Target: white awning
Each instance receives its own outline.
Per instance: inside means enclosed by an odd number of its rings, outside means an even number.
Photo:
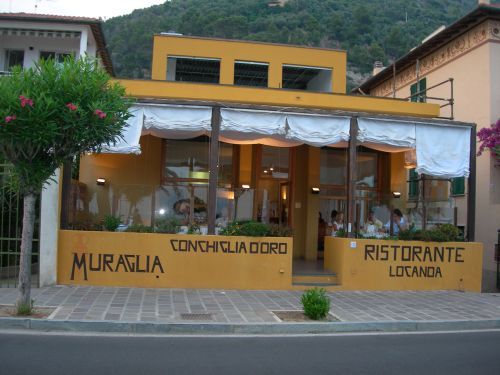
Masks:
[[[416,129],[416,144],[417,166],[416,171],[420,174],[426,174],[438,177],[444,178],[469,177],[470,143],[471,127],[437,125],[439,124],[419,124]]]
[[[287,138],[293,140],[316,147],[331,146],[348,141],[350,137],[350,117],[320,115],[314,114],[287,114],[287,120],[289,128],[287,134]]]
[[[143,111],[141,107],[132,106],[129,110],[132,116],[127,120],[127,124],[122,133],[122,137],[115,145],[103,145],[101,152],[104,153],[136,154],[141,154],[139,142],[143,125]]]
[[[358,141],[365,146],[388,152],[399,152],[409,148],[415,148],[416,140],[415,123],[406,121],[372,118],[364,118],[360,117],[358,120]]]
[[[221,108],[220,140],[224,142],[238,144],[254,144],[258,143],[282,147],[287,147],[292,146],[285,137],[286,131],[286,116],[283,112],[269,111],[261,111],[242,109]]]
[[[144,121],[142,135],[152,135],[163,138],[178,139],[184,139],[193,138],[202,135],[208,135],[211,130],[211,121],[212,111],[211,107],[197,106],[165,105],[143,105]]]
[[[387,152],[399,152],[416,148],[417,160],[417,172],[444,178],[469,176],[470,138],[470,127],[419,119],[414,121],[394,119],[359,117],[358,122],[358,139],[361,145]],[[257,110],[222,108],[221,114],[220,141],[237,144],[261,144],[278,147],[292,147],[305,144],[317,147],[329,146],[334,147],[344,147],[349,139],[350,118],[346,116],[338,116]],[[140,153],[139,139],[141,135],[151,134],[162,138],[179,139],[193,138],[202,135],[210,135],[212,108],[201,106],[138,104],[131,108],[132,115],[127,121],[127,125],[122,134],[123,139],[111,146],[103,146],[103,153]]]
[[[137,104],[130,108],[131,117],[127,121],[127,125],[122,132],[122,139],[114,145],[102,147],[102,153],[140,154],[141,150],[139,144],[140,136],[150,134],[161,138],[180,139],[194,138],[201,135],[206,135],[210,134],[211,128],[211,119],[212,111],[211,107],[195,106],[165,105]]]
[[[223,108],[221,112],[220,140],[225,142],[239,144],[262,144],[280,147],[292,147],[302,144],[306,144],[318,147],[334,145],[348,141],[350,121],[349,117],[339,116],[329,116],[314,114],[300,114],[285,112],[265,111],[241,109],[231,109]]]
[[[417,164],[416,171],[420,174],[426,174],[442,178],[467,177],[469,173],[470,141],[470,127],[423,120],[409,121],[394,119],[358,118],[358,140],[363,146],[386,152],[400,152],[415,148],[417,157]]]

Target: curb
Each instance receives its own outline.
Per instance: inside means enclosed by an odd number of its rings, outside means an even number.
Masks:
[[[0,318],[0,329],[10,329],[44,331],[116,333],[165,334],[184,334],[188,335],[203,334],[257,334],[261,335],[284,334],[312,334],[358,332],[414,332],[439,331],[483,330],[500,328],[500,319],[482,320],[424,321],[390,321],[368,322],[333,322],[311,323],[253,323],[242,324],[220,323],[159,323],[79,320],[49,320],[25,318]]]

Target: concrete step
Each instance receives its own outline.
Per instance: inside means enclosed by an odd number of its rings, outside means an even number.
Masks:
[[[328,274],[292,274],[292,284],[325,284],[327,285],[332,284],[337,284],[337,276],[333,273]]]
[[[298,290],[302,291],[315,288],[322,288],[328,291],[335,291],[342,290],[342,286],[340,284],[324,283],[292,283],[292,290]]]

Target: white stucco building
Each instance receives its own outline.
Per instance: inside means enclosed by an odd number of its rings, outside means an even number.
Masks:
[[[0,13],[0,74],[6,74],[14,66],[19,65],[25,68],[32,67],[41,58],[53,57],[60,60],[69,54],[77,58],[86,55],[98,58],[103,67],[112,75],[113,71],[110,57],[105,47],[105,43],[101,20],[92,18],[62,16],[20,13]],[[40,286],[55,284],[56,278],[57,232],[59,228],[59,184],[52,183],[43,190],[41,202],[40,233],[40,261]],[[59,172],[55,178],[59,178]]]

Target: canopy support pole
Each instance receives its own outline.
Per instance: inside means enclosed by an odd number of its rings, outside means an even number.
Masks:
[[[219,134],[221,119],[220,107],[217,106],[212,108],[211,129],[209,160],[209,176],[208,199],[208,234],[215,235],[216,213],[216,207],[217,191],[219,167],[218,163],[219,147]]]
[[[348,166],[348,179],[347,202],[347,226],[346,231],[348,237],[353,237],[354,222],[355,214],[355,196],[357,173],[357,149],[356,151],[357,144],[358,126],[357,117],[352,117],[350,121],[350,136],[349,143]]]
[[[469,176],[467,181],[468,185],[467,204],[467,241],[474,241],[475,237],[475,220],[476,198],[476,126],[475,124],[471,127],[470,138],[470,144],[469,167],[470,169]]]

